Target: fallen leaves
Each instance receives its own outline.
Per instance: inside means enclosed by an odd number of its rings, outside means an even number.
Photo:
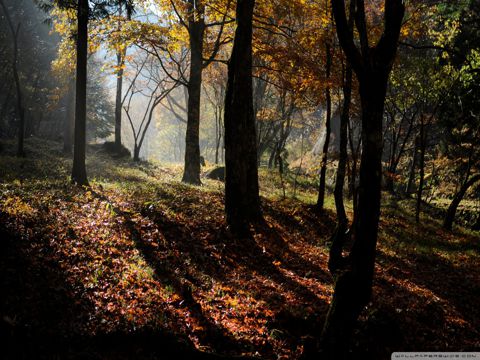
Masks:
[[[303,336],[318,336],[332,295],[332,280],[327,269],[328,249],[325,245],[334,227],[334,214],[328,211],[320,217],[299,201],[262,198],[266,225],[252,227],[252,238],[237,240],[226,229],[223,214],[223,196],[215,186],[194,187],[178,184],[179,170],[151,168],[148,175],[127,166],[102,159],[95,170],[107,177],[109,172],[117,174],[84,190],[53,179],[31,179],[20,182],[12,180],[1,185],[0,204],[1,231],[9,235],[9,250],[0,259],[0,272],[9,275],[2,280],[0,290],[6,294],[2,316],[24,326],[33,326],[43,331],[69,331],[84,334],[112,333],[117,331],[132,332],[142,328],[168,332],[189,338],[198,348],[230,354],[260,355],[265,358],[295,359],[301,354]],[[462,249],[476,240],[468,235],[447,234],[429,225],[414,227],[407,216],[396,217],[386,212],[382,221],[373,303],[366,313],[383,308],[398,326],[404,335],[398,344],[403,348],[457,349],[478,347],[479,310],[475,307],[480,281],[478,251]],[[374,351],[375,334],[360,330],[357,347]],[[365,318],[360,327],[369,328],[382,318]],[[132,177],[145,179],[141,182],[126,180]],[[58,321],[55,312],[63,319]]]

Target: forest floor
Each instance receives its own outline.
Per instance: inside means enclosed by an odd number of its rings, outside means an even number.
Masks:
[[[265,223],[251,228],[251,238],[235,239],[228,233],[224,220],[222,182],[204,179],[201,188],[180,183],[181,167],[132,162],[126,159],[113,159],[101,151],[101,147],[89,147],[86,166],[92,188],[79,188],[69,183],[71,159],[62,154],[60,144],[29,139],[26,144],[27,158],[19,159],[5,151],[0,155],[0,336],[10,344],[2,352],[6,359],[148,359],[180,357],[209,358],[208,353],[275,359],[297,359],[301,354],[305,344],[320,334],[332,292],[332,279],[327,270],[328,242],[335,225],[333,198],[327,197],[327,210],[321,216],[312,210],[316,189],[309,179],[299,176],[295,200],[292,196],[294,173],[285,177],[286,199],[282,198],[282,188],[278,175],[261,169],[261,192]],[[392,351],[480,351],[480,235],[461,228],[449,233],[440,229],[440,219],[423,214],[421,224],[413,222],[413,200],[384,196],[373,299],[365,311],[355,335],[354,355],[368,354],[367,359],[389,359]]]

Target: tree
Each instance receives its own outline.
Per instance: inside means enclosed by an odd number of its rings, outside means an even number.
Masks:
[[[72,171],[71,178],[73,182],[79,185],[88,185],[88,181],[85,164],[86,153],[87,111],[87,65],[89,38],[88,26],[90,17],[99,19],[104,18],[108,15],[112,6],[118,5],[126,1],[131,6],[130,0],[100,0],[91,2],[87,0],[37,0],[41,8],[45,10],[51,10],[56,7],[63,9],[75,9],[76,13],[77,26],[76,41],[76,78],[75,101],[74,150]]]
[[[209,86],[204,88],[204,92],[208,101],[213,109],[215,125],[215,157],[214,161],[216,165],[218,165],[221,157],[223,158],[223,149],[222,142],[224,130],[223,127],[223,117],[225,101],[225,91],[226,83],[225,85],[224,67],[220,64],[215,64],[209,68],[208,77],[207,76]]]
[[[178,86],[178,82],[170,80],[161,69],[158,63],[152,62],[148,53],[138,64],[133,61],[135,67],[132,80],[130,78],[130,85],[121,101],[122,105],[128,97],[128,100],[123,107],[125,111],[131,127],[134,140],[133,161],[137,162],[140,161],[140,151],[153,118],[154,112],[157,107],[162,101],[166,97]],[[136,94],[148,99],[141,118],[140,124],[136,126],[131,114],[131,106]],[[145,86],[139,85],[138,81],[140,77],[144,77],[146,82]]]
[[[181,29],[172,28],[172,32],[185,31],[188,39],[188,46],[190,53],[190,69],[188,79],[183,83],[187,88],[188,92],[187,111],[187,124],[185,144],[185,162],[182,182],[200,185],[200,147],[199,143],[202,76],[203,69],[214,61],[222,45],[229,43],[231,39],[223,33],[226,24],[234,21],[227,18],[231,1],[220,1],[212,3],[202,0],[198,1],[190,0],[166,0],[167,6],[176,16]],[[218,28],[216,36],[212,36],[212,28]],[[172,36],[178,38],[177,34]],[[203,54],[208,51],[208,55]]]
[[[458,206],[464,197],[468,189],[475,184],[480,181],[480,173],[478,173],[466,178],[459,190],[455,195],[447,210],[443,223],[443,228],[447,230],[452,230],[453,223]]]
[[[331,92],[330,85],[327,85],[325,90],[326,104],[325,134],[325,141],[323,145],[323,149],[322,154],[320,175],[319,188],[318,196],[316,206],[317,210],[323,211],[325,194],[326,178],[328,151],[330,142],[331,132],[331,119],[332,107]],[[326,77],[327,81],[330,81],[332,56],[331,53],[331,46],[328,41],[326,44]]]
[[[440,106],[439,114],[440,122],[446,136],[446,156],[455,161],[455,171],[456,177],[461,179],[459,183],[460,187],[454,196],[446,212],[443,223],[443,229],[451,230],[453,225],[457,208],[469,189],[480,180],[480,153],[478,143],[480,132],[480,28],[471,24],[478,24],[480,20],[480,4],[476,1],[471,0],[463,3],[463,7],[446,6],[445,10],[447,17],[456,20],[449,23],[445,32],[450,33],[450,37],[440,37],[440,45],[451,49],[441,61],[444,65],[445,80],[453,84]]]
[[[350,109],[352,94],[352,79],[353,75],[351,65],[347,59],[344,71],[343,82],[343,101],[340,119],[340,141],[339,158],[334,191],[334,195],[337,218],[337,227],[333,236],[332,246],[330,250],[330,259],[333,261],[338,258],[342,251],[344,234],[348,226],[348,222],[343,199],[343,192],[348,154],[347,150],[348,134],[348,127],[350,119]],[[348,31],[353,37],[353,27],[355,7],[355,2],[351,0],[350,4],[348,24]],[[336,239],[338,236],[339,240]]]
[[[225,206],[227,222],[233,231],[244,231],[249,222],[262,219],[260,205],[257,163],[257,152],[252,92],[252,25],[253,11],[255,4],[255,0],[238,0],[236,8],[236,28],[233,49],[228,65],[228,78],[225,102],[224,126],[225,130],[225,160],[226,164],[225,195]]]
[[[71,178],[73,182],[79,185],[88,185],[88,181],[85,164],[86,140],[86,123],[87,69],[88,39],[88,29],[89,7],[88,0],[78,0],[77,13],[77,25],[76,60],[76,88],[75,92],[76,96],[75,110],[74,151],[72,171]]]
[[[118,44],[116,53],[117,61],[116,77],[117,77],[116,91],[115,114],[115,147],[118,152],[122,148],[121,133],[122,111],[122,98],[123,80],[125,61],[126,54],[127,48],[124,42],[123,44]],[[118,8],[119,16],[121,19],[122,16],[124,1],[125,5],[126,15],[127,21],[131,20],[131,17],[133,9],[133,5],[131,0],[126,1],[122,0],[118,0]],[[119,18],[118,23],[119,31],[121,27],[121,20]]]
[[[371,294],[375,260],[381,193],[382,147],[383,113],[388,79],[396,53],[405,8],[401,0],[385,0],[384,23],[383,33],[375,46],[371,47],[367,30],[364,1],[356,0],[355,21],[360,41],[360,51],[356,46],[348,25],[344,0],[332,0],[332,8],[340,44],[358,79],[362,111],[362,153],[361,157],[358,211],[358,217],[355,222],[352,235],[354,240],[349,256],[348,267],[332,268],[336,276],[334,292],[322,335],[322,347],[329,358],[341,358],[345,357],[355,324],[364,306],[368,304]]]
[[[392,193],[396,192],[394,186],[397,175],[397,170],[402,156],[406,153],[406,148],[415,129],[416,118],[420,109],[420,105],[427,98],[422,96],[404,79],[409,79],[413,78],[420,83],[420,79],[412,75],[411,68],[406,71],[394,71],[393,73],[399,73],[396,77],[395,85],[392,84],[388,89],[385,113],[386,117],[385,142],[386,159],[385,188]],[[417,65],[413,64],[411,66],[419,66],[416,61]]]

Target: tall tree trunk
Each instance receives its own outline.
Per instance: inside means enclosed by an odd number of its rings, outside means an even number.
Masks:
[[[347,60],[344,74],[343,93],[343,101],[342,112],[340,118],[340,130],[339,159],[334,190],[334,194],[337,217],[337,235],[334,237],[330,251],[330,258],[337,258],[341,256],[341,249],[343,245],[343,239],[348,223],[343,198],[347,160],[348,126],[350,119],[350,109],[352,90],[352,83],[353,73],[351,65]],[[349,34],[353,34],[354,17],[355,9],[355,2],[351,0],[349,8],[348,28]],[[338,246],[334,243],[340,242]],[[339,248],[340,253],[335,249]]]
[[[425,137],[424,120],[423,114],[420,118],[420,132],[419,136],[420,142],[420,155],[419,162],[420,178],[419,185],[417,191],[416,207],[415,218],[416,223],[419,223],[420,219],[421,203],[424,184],[425,162],[426,141]]]
[[[347,64],[343,93],[344,95],[342,113],[340,119],[340,150],[336,181],[334,192],[337,214],[337,219],[339,223],[343,223],[347,221],[343,199],[343,190],[345,182],[345,178],[347,157],[347,136],[349,116],[351,98],[352,84],[352,72],[351,67]]]
[[[346,358],[355,325],[360,314],[371,298],[380,210],[382,165],[381,161],[383,142],[383,113],[388,79],[396,53],[398,40],[404,12],[404,6],[402,0],[385,0],[385,19],[384,32],[376,46],[371,48],[368,42],[364,4],[362,0],[357,0],[356,23],[359,34],[361,49],[357,48],[352,35],[348,30],[348,22],[346,17],[344,0],[332,0],[332,9],[334,14],[339,41],[359,80],[362,112],[362,151],[360,169],[360,182],[358,192],[358,213],[353,228],[353,243],[348,260],[350,265],[336,273],[335,289],[322,333],[322,349],[327,359],[342,359]]]
[[[192,19],[189,23],[191,57],[190,66],[190,73],[188,85],[187,125],[185,149],[185,160],[184,171],[182,181],[191,184],[201,184],[200,177],[200,155],[199,138],[200,116],[200,107],[203,61],[203,41],[205,25],[203,20],[194,21]]]
[[[126,47],[121,50],[117,51],[117,64],[118,68],[117,73],[116,95],[115,110],[115,150],[120,151],[122,147],[121,133],[122,113],[122,96],[124,67],[126,52],[127,51]],[[119,0],[118,4],[119,10],[119,16],[122,16],[122,0]],[[130,16],[131,12],[127,8],[127,19],[130,20]],[[119,29],[120,27],[120,21],[119,23]]]
[[[69,82],[66,108],[66,112],[64,122],[64,134],[63,132],[64,143],[63,150],[65,154],[72,154],[73,139],[74,131],[73,133],[75,119],[74,115],[75,111],[75,81],[73,80]]]
[[[219,163],[219,152],[223,150],[221,150],[222,130],[222,120],[221,115],[223,111],[221,106],[216,106],[215,115],[215,131],[216,135],[215,142],[215,164],[218,165]]]
[[[335,290],[326,321],[323,335],[325,342],[326,350],[336,354],[342,353],[348,349],[350,339],[357,319],[364,307],[370,300],[375,260],[378,225],[380,211],[382,135],[383,103],[386,91],[386,79],[383,74],[369,73],[369,84],[360,84],[360,92],[362,107],[362,150],[360,170],[360,182],[358,190],[358,217],[354,225],[354,242],[350,255],[352,267],[338,276],[335,285]]]
[[[343,92],[344,97],[342,111],[340,119],[340,149],[334,194],[337,217],[337,227],[332,239],[332,244],[329,253],[329,268],[333,273],[340,265],[342,254],[342,250],[345,240],[346,232],[348,225],[348,221],[345,210],[343,198],[343,193],[345,181],[347,158],[347,136],[349,117],[352,87],[352,71],[351,67],[347,62]]]
[[[252,22],[255,0],[238,0],[236,10],[236,29],[232,54],[228,66],[228,79],[225,102],[224,122],[225,126],[225,161],[226,165],[225,198],[225,206],[227,222],[234,232],[247,230],[248,222],[262,220],[259,193],[257,165],[257,149],[253,108],[252,85]]]
[[[117,74],[116,94],[115,111],[115,147],[117,151],[121,149],[122,145],[121,136],[122,109],[122,99],[123,77],[123,66],[125,54],[125,50],[117,52],[117,63],[118,69]]]
[[[326,101],[325,140],[323,148],[322,157],[321,169],[320,174],[319,189],[317,201],[316,208],[321,211],[324,207],[325,190],[326,182],[326,178],[327,162],[331,131],[331,96],[330,85],[327,85],[325,93],[326,97]],[[327,41],[326,48],[326,78],[328,82],[330,78],[331,68],[331,46]]]
[[[88,32],[88,25],[89,7],[88,0],[79,0],[77,11],[78,30],[77,39],[77,56],[76,79],[76,95],[75,116],[74,155],[72,171],[72,182],[81,185],[88,185],[85,163],[86,141],[86,112],[87,58]]]
[[[457,193],[454,197],[447,210],[443,223],[443,228],[446,230],[452,230],[452,228],[458,206],[464,197],[467,190],[477,182],[480,181],[480,174],[475,174],[465,181]]]

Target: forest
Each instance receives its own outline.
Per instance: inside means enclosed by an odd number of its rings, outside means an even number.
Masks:
[[[479,0],[0,0],[0,331],[3,359],[147,360],[156,359],[237,359],[296,360],[399,359],[394,353],[405,352],[404,358],[417,352],[435,352],[434,358],[480,358],[480,143],[480,16]]]

